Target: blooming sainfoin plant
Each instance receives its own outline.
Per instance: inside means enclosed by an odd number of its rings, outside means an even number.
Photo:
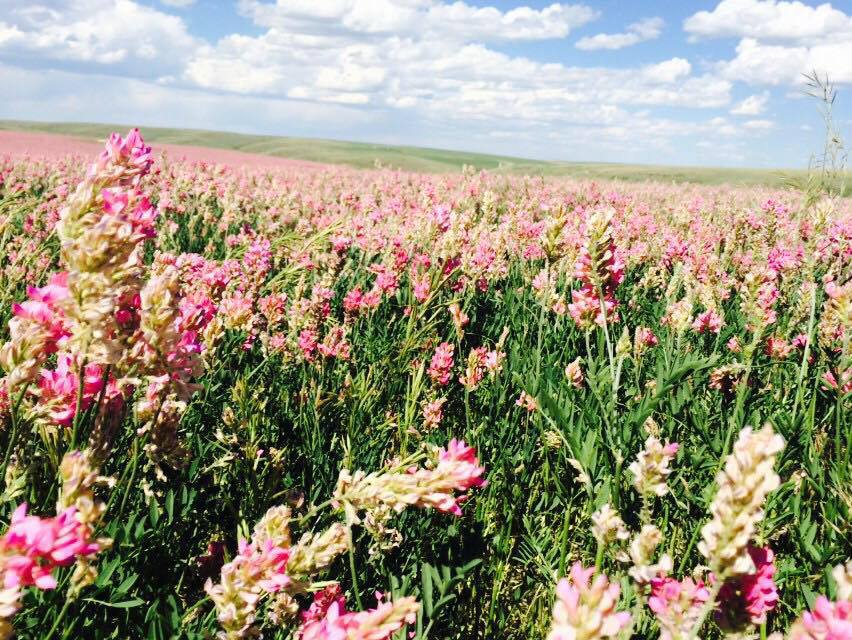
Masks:
[[[317,574],[327,569],[333,560],[352,546],[351,526],[363,523],[374,535],[388,530],[383,526],[392,513],[399,513],[408,507],[429,508],[461,516],[461,505],[468,494],[454,495],[486,484],[474,450],[461,441],[451,440],[447,447],[429,453],[424,467],[411,466],[420,455],[381,472],[372,473],[341,471],[333,499],[326,503],[344,512],[346,525],[337,522],[321,534],[306,534],[296,543],[292,544],[290,529],[291,513],[288,507],[273,507],[256,526],[251,541],[241,540],[237,556],[222,567],[220,583],[216,584],[209,580],[205,588],[216,607],[222,638],[242,638],[254,635],[258,604],[263,597],[276,595],[276,607],[290,613],[279,617],[279,624],[288,624],[299,610],[292,596],[309,592]],[[406,624],[414,622],[419,606],[412,597],[390,602],[380,602],[376,609],[354,613],[346,612],[344,599],[337,585],[318,592],[310,608],[302,614],[302,623],[297,632],[300,638],[354,638],[368,640],[384,640]]]
[[[7,329],[0,351],[0,400],[2,635],[113,637],[290,637],[297,638],[474,637],[775,638],[849,639],[852,571],[846,563],[829,572],[821,562],[845,560],[852,341],[852,209],[844,198],[801,199],[789,190],[583,181],[470,170],[442,175],[332,167],[231,167],[155,157],[137,132],[111,137],[97,163],[0,159],[0,313]],[[461,437],[489,456],[489,484],[472,509],[463,500],[485,481],[479,458]],[[774,429],[752,427],[765,415],[790,439],[786,449]],[[363,601],[379,584],[394,593]],[[509,349],[494,333],[514,336]]]

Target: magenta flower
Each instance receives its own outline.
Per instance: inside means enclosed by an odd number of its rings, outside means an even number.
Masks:
[[[44,369],[40,372],[39,389],[39,396],[41,404],[45,409],[52,422],[63,427],[69,427],[73,421],[77,410],[77,396],[80,385],[79,376],[79,367],[70,354],[62,353],[57,357],[57,367],[53,370]],[[85,366],[80,408],[83,412],[89,408],[103,388],[103,372],[100,365],[92,363]],[[117,395],[117,390],[112,387],[110,397]]]
[[[347,612],[346,603],[339,586],[335,584],[315,594],[313,603],[309,609],[301,614],[303,621],[295,636],[301,640],[384,640],[406,625],[414,623],[419,606],[413,598],[403,598],[394,602],[382,601],[381,594],[377,594],[379,602],[376,608],[360,612]]]
[[[79,557],[92,556],[100,550],[99,544],[91,538],[89,526],[78,521],[76,507],[70,507],[53,518],[41,518],[27,514],[27,504],[22,502],[13,514],[9,528],[0,540],[0,553],[2,560],[3,584],[5,588],[35,586],[41,589],[54,589],[57,583],[52,574],[55,567],[71,565]]]
[[[700,333],[710,332],[711,333],[718,334],[721,330],[724,324],[723,319],[713,310],[707,310],[697,316],[692,324],[692,328],[695,332]]]
[[[715,615],[717,621],[723,629],[740,629],[748,623],[759,624],[765,622],[767,613],[777,607],[779,595],[773,578],[777,570],[774,561],[774,554],[770,547],[760,548],[749,546],[748,552],[755,566],[755,573],[735,577],[725,582],[720,589],[718,598],[719,606]]]
[[[443,341],[436,349],[427,372],[434,384],[443,386],[449,383],[454,362],[454,348],[452,344]]]

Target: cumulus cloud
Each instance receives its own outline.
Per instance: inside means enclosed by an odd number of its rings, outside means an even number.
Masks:
[[[752,119],[745,122],[741,125],[747,129],[765,131],[774,128],[774,122],[764,119]]]
[[[720,75],[730,80],[741,81],[757,85],[777,85],[802,83],[803,74],[816,71],[822,74],[828,74],[835,83],[852,83],[852,41],[826,44],[812,47],[766,44],[751,38],[745,38],[736,46],[736,54],[733,59],[719,63],[717,69]]]
[[[730,108],[733,82],[760,74],[760,68],[735,59],[695,68],[685,56],[618,67],[576,66],[519,55],[518,43],[564,39],[599,16],[586,4],[554,3],[544,7],[519,6],[500,9],[457,0],[238,0],[239,11],[253,26],[209,42],[198,38],[186,26],[193,12],[171,14],[135,0],[39,0],[50,5],[24,5],[22,0],[0,0],[0,65],[5,86],[15,86],[21,99],[0,106],[6,117],[39,117],[49,119],[123,120],[145,124],[144,113],[161,114],[160,123],[231,129],[239,125],[255,131],[471,148],[517,154],[516,141],[523,140],[527,154],[542,156],[564,155],[553,145],[565,143],[577,157],[595,155],[601,147],[622,152],[624,161],[646,159],[640,148],[677,153],[677,141],[692,137],[757,135],[762,126],[713,116]],[[664,27],[660,18],[648,18],[628,26],[623,33],[592,35],[580,49],[614,49],[658,37]],[[758,47],[805,48],[808,62],[814,54],[810,45],[750,39]],[[747,104],[748,98],[731,112],[754,119],[766,105]],[[119,116],[103,106],[113,102],[124,102]],[[159,0],[160,4],[176,7],[189,0]],[[680,119],[677,109],[692,110]],[[94,94],[98,103],[86,111]]]
[[[103,71],[113,74],[152,78],[179,70],[184,60],[198,45],[181,19],[129,0],[73,0],[53,6],[34,4],[25,5],[13,4],[3,12],[3,20],[0,24],[0,59],[33,66],[40,60],[49,60],[53,66]]]
[[[524,6],[505,11],[492,7],[476,7],[461,1],[450,3],[433,0],[311,0],[278,0],[272,3],[255,0],[239,0],[240,11],[260,26],[288,31],[307,30],[321,35],[360,34],[391,34],[402,37],[420,37],[430,34],[476,41],[525,40],[539,40],[566,37],[572,30],[597,18],[600,13],[585,5],[579,4],[573,5],[556,3],[539,10]]]
[[[658,38],[662,32],[664,21],[658,17],[642,19],[627,26],[625,32],[610,34],[602,33],[582,38],[574,45],[579,49],[592,51],[602,49],[615,50]]]
[[[828,3],[812,7],[795,0],[723,0],[711,11],[701,11],[686,19],[684,29],[695,38],[709,38],[732,37],[753,38],[758,40],[813,44],[828,39],[845,39],[852,36],[852,18]]]
[[[717,70],[723,77],[752,84],[775,85],[801,83],[803,73],[814,71],[827,74],[837,83],[852,83],[852,17],[827,3],[812,7],[795,0],[723,0],[711,11],[701,11],[684,20],[684,29],[694,39],[723,38],[740,38],[734,58],[718,63]]]
[[[765,111],[770,96],[768,91],[764,91],[763,93],[750,95],[736,105],[731,109],[730,113],[734,115],[751,116],[759,115]]]

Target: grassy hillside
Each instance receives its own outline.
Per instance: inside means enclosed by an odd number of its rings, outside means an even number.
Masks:
[[[153,143],[166,143],[218,148],[297,159],[367,168],[380,164],[412,171],[437,172],[458,171],[464,164],[484,169],[535,175],[562,175],[594,179],[619,179],[631,181],[695,182],[704,184],[781,185],[785,175],[802,176],[801,170],[780,171],[776,170],[699,167],[681,167],[612,163],[547,162],[504,156],[407,146],[398,146],[291,137],[255,135],[187,129],[145,127],[145,139]],[[102,139],[111,131],[128,127],[118,125],[79,123],[53,123],[0,120],[0,129],[61,134],[91,140]]]

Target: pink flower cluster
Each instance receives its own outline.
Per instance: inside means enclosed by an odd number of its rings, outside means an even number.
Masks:
[[[41,518],[27,514],[27,505],[23,502],[13,513],[9,528],[0,541],[4,587],[17,587],[36,586],[41,589],[54,589],[57,583],[51,572],[57,567],[71,565],[78,556],[92,556],[100,550],[99,544],[92,539],[89,527],[79,522],[76,516],[76,508],[70,507],[53,518]]]
[[[773,578],[777,570],[774,561],[774,554],[771,548],[759,548],[750,546],[748,552],[755,566],[755,573],[738,576],[727,581],[721,587],[718,597],[719,606],[715,616],[718,623],[725,629],[740,629],[745,623],[758,624],[765,622],[767,613],[775,608],[779,600],[779,595]]]
[[[82,388],[81,400],[79,409],[84,412],[90,408],[104,387],[104,373],[102,367],[96,363],[87,364],[83,371],[83,382],[81,387],[79,377],[80,366],[69,353],[62,353],[58,355],[56,368],[52,370],[46,369],[41,370],[38,390],[40,410],[46,411],[53,423],[62,427],[70,427],[77,413],[77,402],[78,390]],[[110,378],[105,396],[110,399],[120,396],[114,380]]]
[[[454,363],[454,349],[453,345],[447,342],[439,344],[434,353],[427,372],[433,383],[440,386],[444,386],[448,384],[452,376],[452,370]]]
[[[145,144],[138,128],[132,128],[124,139],[119,133],[112,133],[108,139],[98,159],[89,169],[89,177],[94,178],[99,176],[110,175],[116,177],[122,186],[138,184],[139,180],[150,170],[153,160],[151,147]]]
[[[572,567],[568,578],[561,579],[556,585],[556,601],[554,605],[552,628],[546,640],[571,640],[616,637],[622,629],[630,623],[631,617],[629,613],[616,611],[621,590],[617,583],[610,582],[606,576],[601,574],[592,579],[596,571],[593,567],[585,568],[579,563],[575,563]]]
[[[301,640],[385,640],[407,624],[414,624],[418,608],[413,598],[405,598],[395,602],[383,601],[381,594],[377,593],[378,604],[376,608],[360,612],[349,612],[346,608],[346,602],[339,585],[334,584],[315,594],[313,603],[307,611],[302,612],[302,623],[295,636]]]
[[[702,581],[696,581],[688,577],[680,581],[669,577],[658,577],[651,580],[651,595],[648,601],[649,607],[656,617],[660,625],[661,631],[660,640],[668,640],[681,637],[692,629],[699,619],[701,608],[710,599],[710,593]]]
[[[802,616],[791,628],[789,635],[789,640],[852,640],[852,601],[844,601],[832,602],[823,596],[818,596],[811,612],[805,612]]]
[[[603,228],[595,228],[597,220],[588,221],[591,228],[587,233],[586,241],[581,248],[575,264],[575,277],[581,281],[580,289],[572,291],[572,301],[568,306],[568,312],[579,327],[589,329],[595,324],[602,326],[607,322],[612,323],[617,322],[618,318],[615,312],[618,305],[614,295],[615,290],[623,280],[625,265],[617,253],[611,234],[610,221],[606,221]]]
[[[466,368],[463,374],[459,376],[459,381],[467,390],[472,391],[476,389],[481,383],[486,373],[495,376],[502,370],[503,361],[505,360],[505,353],[499,350],[489,350],[485,347],[478,347],[471,350],[468,357]]]
[[[707,332],[717,334],[720,332],[724,324],[724,320],[712,309],[697,315],[692,325],[692,329],[697,333],[703,333]]]

